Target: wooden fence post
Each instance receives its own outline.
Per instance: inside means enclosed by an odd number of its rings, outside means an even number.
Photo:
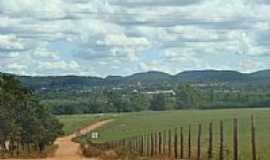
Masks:
[[[191,125],[189,125],[188,134],[188,159],[191,159]]]
[[[155,132],[155,155],[158,155],[159,150],[158,143],[159,145],[158,140],[158,132]]]
[[[151,157],[155,156],[154,155],[154,136],[152,132],[151,134]]]
[[[221,120],[220,123],[220,145],[219,149],[220,147],[219,152],[219,158],[220,160],[224,160],[224,150],[223,152],[224,148],[224,131],[223,124],[223,120]]]
[[[133,137],[132,140],[132,152],[135,153],[136,151],[136,137]]]
[[[134,151],[134,137],[131,137],[130,140],[130,152],[133,153]]]
[[[133,146],[132,145],[132,138],[128,138],[128,149],[130,154],[132,151]]]
[[[212,159],[213,157],[212,153],[213,153],[212,149],[213,151],[213,124],[211,121],[209,124],[209,142],[208,155],[208,159]]]
[[[253,115],[251,117],[251,136],[252,150],[252,160],[256,160],[257,159],[256,150],[256,130],[255,126],[256,128],[255,123],[255,119]]]
[[[141,136],[140,148],[141,152],[140,150],[141,156],[144,156],[144,135]]]
[[[163,154],[162,153],[162,132],[159,132],[159,146],[158,144],[159,148],[159,155]]]
[[[235,118],[233,121],[233,160],[238,160],[238,142],[239,144],[238,140],[239,142],[238,137],[238,119]]]
[[[168,153],[168,145],[167,147],[168,143],[168,136],[167,138],[168,134],[168,131],[166,130],[164,130],[163,135],[163,155],[167,155]]]
[[[139,150],[140,144],[139,146],[140,140],[138,136],[136,136],[135,139],[135,150],[136,154],[139,153],[140,153],[140,148]]]
[[[136,151],[136,137],[133,137],[132,140],[132,152],[135,153]]]
[[[151,154],[151,148],[150,150],[151,146],[150,142],[151,144],[150,139],[150,135],[148,133],[147,138],[147,156],[150,156]]]
[[[172,153],[172,136],[171,129],[169,129],[168,134],[168,147],[169,153],[169,157],[171,157]]]
[[[165,155],[166,155],[167,150],[166,149],[167,138],[166,134],[167,136],[167,132],[165,129],[163,132],[162,145],[162,154]]]
[[[134,137],[131,137],[130,140],[130,153],[133,153],[134,151]]]
[[[202,126],[203,125],[199,124],[198,129],[198,139],[197,146],[198,144],[197,149],[197,160],[200,160],[201,158],[201,138],[202,130]]]
[[[180,145],[181,149],[180,150],[180,158],[183,159],[184,157],[184,138],[183,131],[183,127],[181,127],[180,130],[180,142],[181,140]]]
[[[140,142],[141,144],[141,136],[137,136],[137,140],[135,141],[137,141],[137,145],[136,149],[138,154],[140,155],[141,152],[139,151],[141,151],[140,146],[141,148]]]
[[[174,154],[176,160],[178,157],[178,137],[177,128],[175,129],[174,140]]]

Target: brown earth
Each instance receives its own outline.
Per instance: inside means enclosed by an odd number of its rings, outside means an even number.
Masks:
[[[94,158],[87,158],[83,156],[80,150],[80,144],[78,143],[73,142],[72,139],[76,137],[77,133],[77,132],[71,135],[59,138],[55,141],[55,143],[58,147],[55,153],[52,157],[50,157],[43,159],[39,159],[41,160],[97,160]],[[83,135],[89,132],[106,124],[112,121],[113,120],[103,120],[105,121],[100,121],[83,128],[79,131],[80,135]],[[10,160],[14,160],[12,159],[7,159]],[[37,160],[39,160],[38,159],[34,159]]]

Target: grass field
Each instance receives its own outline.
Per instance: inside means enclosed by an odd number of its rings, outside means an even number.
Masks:
[[[64,126],[63,128],[65,135],[68,135],[73,133],[78,129],[85,127],[101,119],[105,119],[110,117],[110,115],[109,114],[105,115],[96,114],[90,115],[91,114],[87,115],[72,115],[58,116],[58,118],[60,121]]]
[[[208,123],[212,121],[214,124],[214,134],[215,152],[218,153],[218,128],[219,120],[224,120],[225,144],[227,149],[226,154],[229,157],[231,153],[232,131],[232,118],[239,118],[240,134],[240,151],[241,159],[250,159],[250,115],[254,114],[256,118],[257,136],[257,142],[259,157],[261,159],[270,159],[270,109],[232,109],[228,110],[203,110],[197,111],[193,110],[187,111],[176,111],[154,112],[127,113],[125,114],[116,114],[112,117],[116,120],[97,130],[100,135],[98,142],[101,142],[113,140],[139,135],[153,131],[161,131],[170,128],[174,128],[182,126],[185,127],[185,133],[187,130],[187,126],[192,123],[193,127],[192,132],[194,146],[196,143],[197,124],[202,122],[203,128],[203,141],[204,153],[207,149],[207,139]],[[74,124],[81,123],[79,119],[85,120],[85,116],[76,116]],[[68,118],[68,121],[74,121]],[[82,138],[82,142],[86,141]]]

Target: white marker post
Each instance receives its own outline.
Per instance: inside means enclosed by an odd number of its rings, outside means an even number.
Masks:
[[[92,132],[91,134],[91,138],[94,139],[98,139],[99,135],[98,132]]]

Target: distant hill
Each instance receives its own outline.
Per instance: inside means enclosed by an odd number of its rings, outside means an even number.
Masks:
[[[207,83],[205,84],[214,83],[225,83],[231,85],[251,85],[255,86],[268,85],[270,84],[270,70],[265,70],[252,73],[248,74],[235,71],[221,70],[199,70],[195,71],[186,71],[175,75],[171,75],[163,72],[151,71],[142,73],[138,73],[128,76],[109,76],[105,78],[94,77],[74,76],[54,76],[42,77],[20,76],[16,77],[26,86],[36,90],[45,89],[55,90],[62,89],[86,89],[96,87],[116,87],[135,86],[139,85],[143,86],[170,85],[175,85],[181,83]]]
[[[32,89],[50,89],[54,90],[61,89],[80,89],[98,86],[102,86],[104,81],[102,78],[93,77],[89,77],[69,76],[59,76],[41,77],[21,76],[16,77],[26,86]]]
[[[265,79],[269,79],[270,81],[270,70],[264,70],[256,72],[255,72],[248,75],[253,79],[260,80]]]
[[[105,84],[109,85],[113,83],[115,85],[123,86],[132,85],[155,85],[167,83],[172,83],[174,78],[175,77],[171,75],[166,73],[154,71],[148,71],[150,72],[140,73],[136,73],[132,75],[124,77],[118,76],[109,76],[106,78],[105,79]]]
[[[260,86],[264,87],[265,86],[270,86],[270,70],[263,70],[261,71],[260,71],[249,74],[249,84]]]
[[[230,82],[241,81],[245,81],[249,79],[249,75],[234,71],[230,71],[222,70],[221,71],[217,70],[203,70],[201,71],[188,71],[177,74],[176,77],[178,81],[191,82],[206,82],[204,83],[213,82]]]
[[[164,83],[169,83],[173,82],[174,78],[175,77],[171,75],[166,73],[154,71],[148,71],[150,72],[141,73],[137,73],[130,76],[128,76],[123,79],[125,83],[134,84],[139,82],[143,85],[147,85],[148,84],[152,85]]]

